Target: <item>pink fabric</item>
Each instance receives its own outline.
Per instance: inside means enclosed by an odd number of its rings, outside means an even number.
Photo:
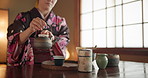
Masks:
[[[34,64],[33,60],[34,60],[33,52],[32,48],[30,44],[26,45],[25,44],[25,48],[24,46],[23,48],[24,44],[22,45],[18,45],[18,39],[16,39],[15,43],[13,44],[9,43],[8,45],[8,49],[7,60],[8,64],[11,65],[15,66],[22,65],[24,62],[24,60],[30,60],[25,62],[27,63],[25,64],[30,64],[28,65],[33,64]],[[13,34],[16,36],[12,38],[19,38],[18,37],[19,33]],[[11,42],[15,39],[9,40],[11,38],[8,39],[10,43]],[[20,63],[16,63],[19,61],[22,61]],[[28,52],[25,51],[29,50],[28,51]],[[22,52],[24,53],[21,53]]]
[[[31,45],[31,41],[29,37],[28,39],[24,44],[20,45],[18,45],[19,35],[20,32],[13,34],[10,36],[8,36],[8,48],[7,59],[8,65],[19,66],[17,65],[27,64],[29,65],[34,64],[34,58],[33,49]],[[65,51],[66,47],[69,42],[68,38],[69,36],[68,31],[63,32],[60,31],[64,31],[67,28],[67,25],[65,19],[58,16],[56,19],[56,15],[54,13],[50,13],[49,16],[52,18],[48,18],[48,20],[46,21],[49,26],[46,27],[47,29],[51,27],[48,27],[51,25],[52,27],[56,27],[55,31],[52,32],[59,32],[60,35],[58,36],[54,36],[58,38],[58,39],[53,46],[52,49],[48,50],[52,52],[53,50],[53,54],[56,55],[62,56],[66,56],[66,52]],[[26,18],[22,18],[22,17],[23,16],[21,12],[16,18],[15,20],[19,20],[24,23],[27,21]],[[64,30],[61,30],[62,27]],[[66,34],[64,33],[66,32]],[[15,21],[14,22],[15,24]],[[56,26],[57,25],[59,26]]]

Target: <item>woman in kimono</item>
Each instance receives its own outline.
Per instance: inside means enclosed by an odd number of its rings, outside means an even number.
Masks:
[[[69,42],[69,30],[66,23],[65,19],[61,17],[54,14],[52,10],[52,9],[55,5],[57,2],[57,0],[37,0],[36,3],[37,3],[36,7],[27,12],[22,12],[17,15],[15,20],[14,21],[8,28],[7,38],[8,40],[8,48],[7,59],[8,65],[15,66],[17,66],[25,64],[29,65],[34,64],[34,50],[31,44],[32,44],[33,39],[39,34],[46,34],[53,38],[54,43],[48,53],[49,55],[49,57],[51,60],[50,56],[54,55],[61,56],[66,56],[66,47]],[[47,30],[42,30],[45,29]]]

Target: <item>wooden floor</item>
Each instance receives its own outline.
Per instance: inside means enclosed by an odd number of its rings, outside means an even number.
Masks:
[[[148,63],[131,62],[125,61],[120,61],[119,66],[117,67],[108,67],[104,70],[96,69],[92,71],[94,72],[88,73],[84,73],[76,71],[78,70],[72,71],[59,71],[51,70],[43,68],[42,68],[40,64],[36,64],[31,66],[15,67],[10,67],[9,65],[9,67],[4,64],[0,64],[0,78],[148,78]]]

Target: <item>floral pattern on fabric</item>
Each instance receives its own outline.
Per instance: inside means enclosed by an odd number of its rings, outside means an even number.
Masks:
[[[8,48],[7,59],[8,65],[19,66],[17,65],[28,64],[34,64],[34,58],[33,49],[31,45],[31,39],[35,37],[34,35],[31,35],[25,43],[21,45],[18,45],[19,36],[20,32],[21,32],[28,28],[29,26],[29,21],[30,23],[33,18],[40,17],[41,19],[41,16],[36,8],[33,8],[31,11],[27,12],[23,12],[17,15],[15,20],[14,23],[9,26],[8,29],[7,37],[8,41]],[[66,56],[66,52],[65,51],[66,47],[69,42],[69,31],[68,27],[64,18],[60,18],[62,17],[56,15],[52,12],[51,12],[48,17],[46,21],[47,24],[49,25],[44,28],[52,32],[56,39],[55,38],[55,42],[51,49],[48,51],[53,51],[54,56],[55,55]],[[28,17],[27,14],[31,14],[29,15],[33,17]]]

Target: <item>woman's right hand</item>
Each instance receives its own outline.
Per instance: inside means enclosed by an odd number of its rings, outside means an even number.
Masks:
[[[36,18],[35,18],[31,21],[30,25],[29,29],[30,28],[32,32],[34,32],[38,30],[41,30],[45,27],[43,26],[47,26],[46,22],[40,18],[38,17]]]

